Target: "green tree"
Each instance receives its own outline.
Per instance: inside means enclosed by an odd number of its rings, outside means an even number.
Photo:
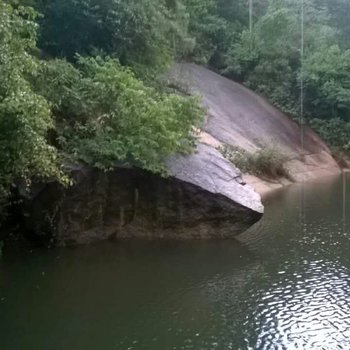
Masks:
[[[347,122],[342,119],[338,118],[334,118],[326,120],[322,119],[315,118],[310,120],[310,124],[313,129],[316,130],[326,143],[327,143],[331,146],[336,155],[343,156],[350,156],[350,122]]]
[[[16,9],[0,0],[0,74],[1,78],[0,95],[0,204],[4,205],[15,183],[20,180],[29,185],[31,178],[39,178],[60,177],[60,171],[55,148],[48,143],[46,137],[49,129],[53,128],[53,122],[51,117],[50,106],[44,98],[34,92],[27,76],[34,74],[38,69],[39,64],[28,52],[35,48],[37,24],[34,22],[36,13],[28,8],[20,7]]]
[[[304,16],[304,56],[301,58],[301,23],[300,2],[293,0],[286,1],[276,0],[270,0],[266,13],[258,19],[251,32],[247,29],[242,32],[238,41],[233,42],[227,56],[227,72],[237,76],[249,86],[268,97],[277,107],[294,116],[298,115],[300,104],[300,88],[302,79],[305,85],[305,112],[309,118],[317,116],[330,118],[334,116],[347,116],[349,105],[348,53],[337,45],[338,39],[336,30],[329,25],[329,16],[325,8],[316,6],[314,0],[305,1]]]
[[[216,69],[222,67],[224,63],[224,57],[230,44],[236,40],[237,36],[248,22],[248,6],[246,0],[239,0],[235,1],[227,0],[183,0],[190,18],[189,25],[189,33],[195,38],[196,44],[189,57],[199,63],[211,66]]]
[[[76,68],[63,60],[55,60],[47,62],[36,81],[37,89],[54,105],[58,134],[59,146],[66,155],[76,160],[80,160],[102,169],[107,170],[118,164],[124,164],[135,165],[159,173],[167,173],[164,162],[166,157],[179,153],[187,153],[193,150],[196,140],[196,136],[194,127],[198,127],[203,117],[204,112],[195,98],[183,97],[176,94],[163,93],[147,86],[134,75],[131,70],[122,66],[116,59],[88,58],[79,57]]]
[[[309,54],[304,63],[305,97],[305,104],[309,117],[316,117],[325,119],[341,117],[345,120],[350,121],[350,51],[344,51],[336,44],[331,46],[319,49]]]
[[[187,16],[181,3],[175,0],[103,0],[63,0],[41,1],[37,0],[37,10],[43,13],[43,18],[40,22],[41,26],[41,35],[39,45],[44,51],[55,57],[64,57],[73,62],[77,53],[83,55],[94,55],[101,52],[119,59],[122,64],[132,66],[140,73],[147,71],[160,71],[167,67],[178,50],[185,50],[190,49],[191,41],[187,36]]]
[[[289,8],[283,3],[279,1],[270,1],[267,11],[255,24],[251,33],[247,28],[241,33],[238,41],[232,45],[227,56],[227,72],[238,75],[242,81],[255,90],[264,94],[277,106],[290,113],[294,113],[294,104],[298,90],[297,81],[297,71],[300,61],[300,33],[298,25],[297,18]]]
[[[318,6],[327,9],[329,14],[329,25],[334,26],[340,34],[340,42],[342,47],[346,49],[350,49],[350,24],[349,20],[350,8],[350,2],[347,0],[315,0]]]

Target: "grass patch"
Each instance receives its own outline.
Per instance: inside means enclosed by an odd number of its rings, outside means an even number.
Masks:
[[[287,159],[285,155],[273,148],[268,146],[262,148],[253,153],[251,153],[241,148],[228,145],[224,145],[220,150],[224,157],[227,159],[243,172],[258,176],[259,177],[270,179],[274,179],[284,177],[290,180],[290,176],[287,170],[285,169],[284,164]]]

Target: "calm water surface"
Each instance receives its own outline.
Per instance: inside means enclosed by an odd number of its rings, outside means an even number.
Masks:
[[[155,350],[188,349],[204,350],[251,349],[350,349],[350,175],[346,181],[341,178],[306,186],[296,185],[276,193],[267,200],[265,218],[236,240],[203,242],[137,242],[109,243],[75,249],[50,250],[26,247],[7,247],[0,262],[0,350],[79,350],[140,349]]]

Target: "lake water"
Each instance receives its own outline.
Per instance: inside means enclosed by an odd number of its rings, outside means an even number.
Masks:
[[[79,350],[140,349],[155,350],[188,349],[204,350],[251,349],[350,349],[350,175],[313,184],[297,185],[276,192],[266,200],[266,215],[260,222],[234,240],[198,242],[110,242],[88,247],[50,250],[25,246],[6,247],[0,262],[0,350]]]

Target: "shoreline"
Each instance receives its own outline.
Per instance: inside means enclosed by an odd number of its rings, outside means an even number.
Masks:
[[[338,170],[328,174],[322,174],[321,176],[309,178],[302,181],[291,181],[284,178],[273,180],[262,179],[253,175],[247,174],[243,174],[243,178],[247,185],[253,188],[261,197],[263,201],[269,196],[276,191],[289,187],[296,184],[307,184],[324,183],[337,178],[343,174],[343,173],[350,174],[350,168],[339,168],[339,172]]]

